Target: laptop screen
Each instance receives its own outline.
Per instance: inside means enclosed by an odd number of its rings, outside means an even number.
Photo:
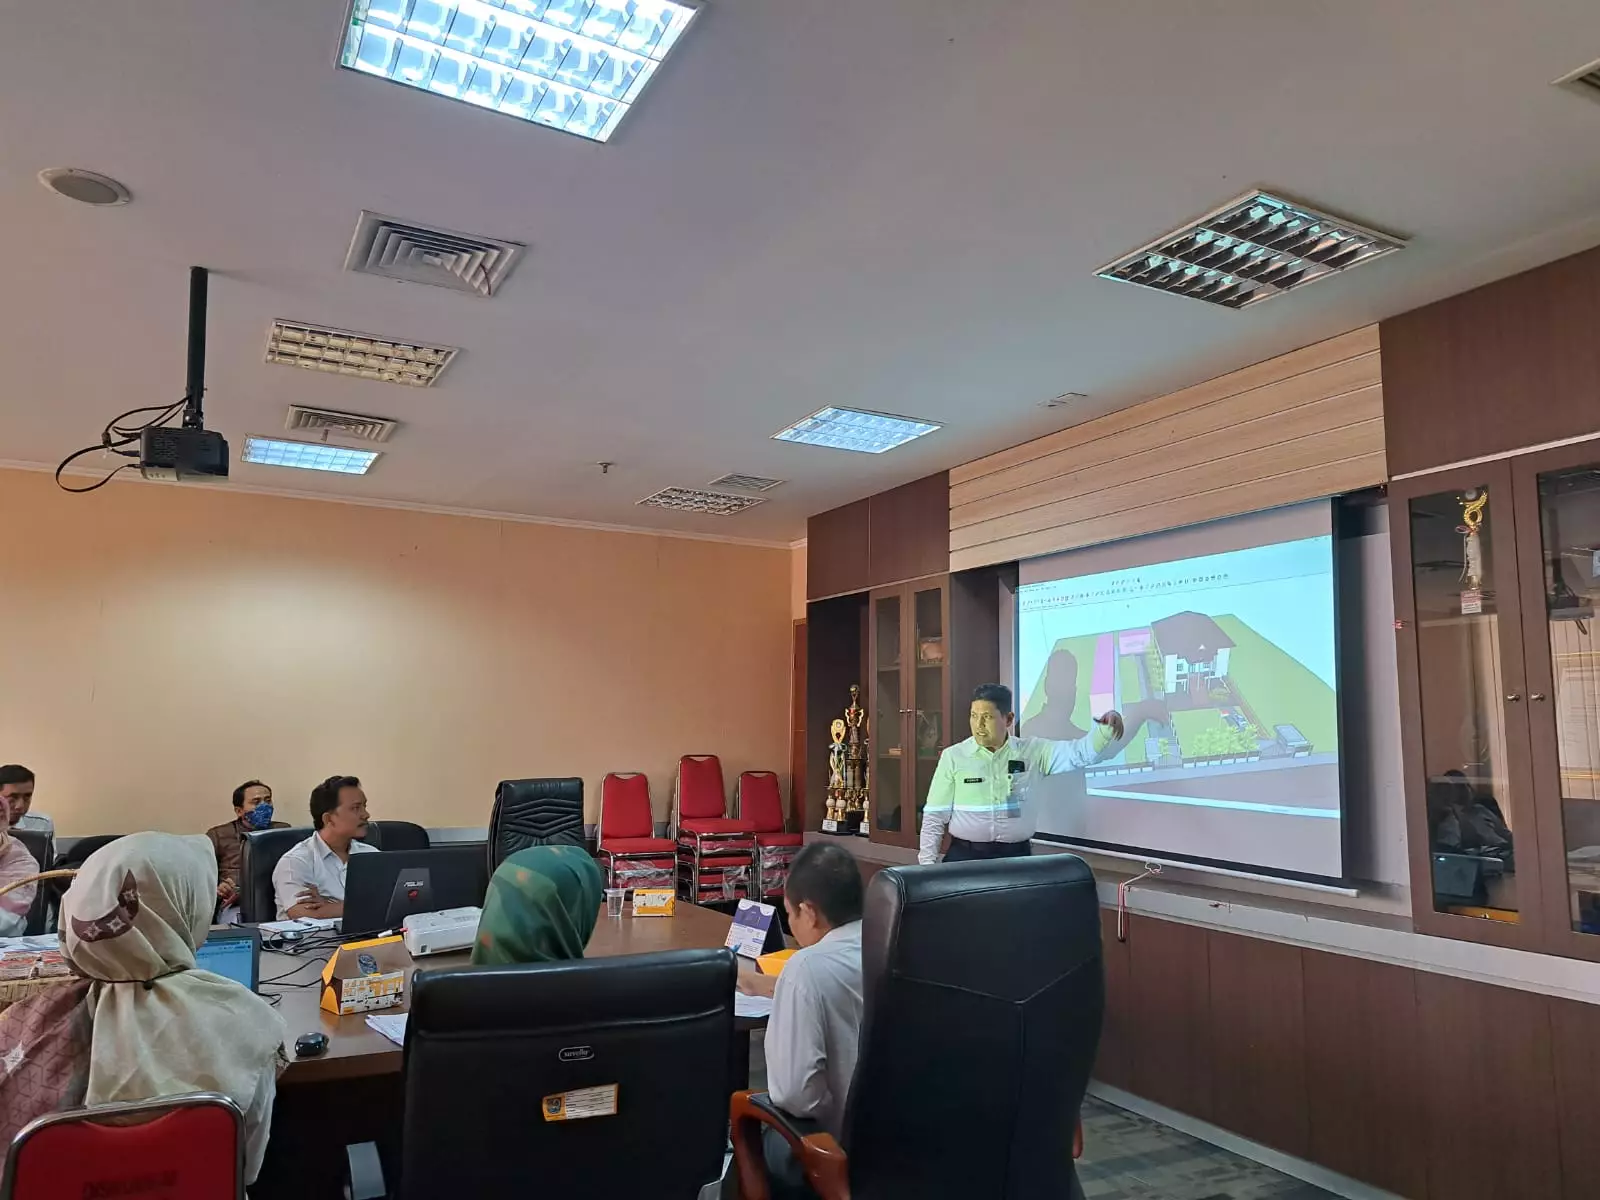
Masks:
[[[232,979],[253,992],[257,986],[258,955],[256,938],[249,932],[235,933],[214,930],[206,941],[196,952],[196,967]]]

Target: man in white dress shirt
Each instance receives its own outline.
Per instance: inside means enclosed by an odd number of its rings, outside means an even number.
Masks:
[[[740,990],[773,996],[774,1003],[764,1041],[769,1096],[774,1104],[792,1117],[815,1121],[837,1137],[841,1134],[845,1105],[856,1064],[863,1003],[861,923],[864,887],[856,858],[842,847],[831,843],[812,843],[801,849],[791,864],[784,900],[792,934],[800,947],[776,978],[742,973]],[[786,1141],[773,1130],[764,1131],[765,1154],[774,1200],[813,1196]]]
[[[276,865],[272,875],[278,919],[308,917],[321,919],[342,917],[348,859],[352,853],[376,852],[376,848],[356,840],[365,834],[369,823],[367,800],[358,778],[351,776],[333,776],[317,786],[311,794],[310,810],[315,833],[285,853]]]

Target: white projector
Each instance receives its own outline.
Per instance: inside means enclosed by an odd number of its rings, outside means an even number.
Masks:
[[[462,950],[470,947],[475,939],[482,910],[478,907],[461,907],[430,913],[410,915],[405,918],[403,925],[403,939],[406,949],[413,958]]]

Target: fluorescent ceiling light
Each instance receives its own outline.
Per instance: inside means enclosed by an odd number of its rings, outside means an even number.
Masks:
[[[1206,215],[1164,235],[1099,269],[1097,276],[1239,309],[1405,248],[1406,240],[1367,228],[1319,210],[1260,191],[1251,191]]]
[[[431,387],[458,351],[454,348],[396,341],[365,334],[279,319],[272,322],[265,361],[319,371],[417,387]]]
[[[353,475],[365,475],[380,455],[379,451],[357,449],[322,443],[313,443],[253,436],[246,437],[242,461],[262,465],[288,467]]]
[[[341,60],[342,66],[601,142],[607,141],[696,14],[696,7],[671,0],[353,0]]]
[[[777,440],[869,453],[882,453],[939,429],[942,425],[936,422],[844,408],[826,407],[774,435]]]
[[[764,502],[764,498],[753,496],[743,496],[700,489],[671,486],[635,502],[639,505],[671,510],[722,516],[732,515],[745,509]]]

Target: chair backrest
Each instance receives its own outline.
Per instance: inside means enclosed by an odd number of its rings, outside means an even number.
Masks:
[[[40,872],[51,870],[54,861],[54,838],[52,832],[35,829],[13,829],[10,834],[26,848],[37,864]],[[49,930],[49,920],[56,894],[45,883],[36,887],[34,899],[30,907],[24,933],[30,936],[42,934]]]
[[[120,834],[95,835],[78,838],[69,846],[57,853],[54,866],[61,869],[79,869],[92,853],[117,840],[124,835]]]
[[[738,817],[754,823],[757,833],[785,832],[785,824],[781,791],[778,776],[772,771],[747,771],[740,774],[736,786],[736,809]]]
[[[692,1197],[720,1175],[725,1147],[736,965],[731,952],[721,949],[676,951],[563,962],[418,971],[413,980],[404,1057],[404,1111],[400,1195],[404,1197],[523,1195],[535,1180],[537,1194],[553,1196],[647,1195]],[[589,1100],[591,1119],[550,1119],[553,1102],[564,1095],[570,1107]]]
[[[312,835],[311,826],[250,831],[243,834],[241,848],[241,881],[239,903],[241,920],[249,924],[276,920],[277,913],[272,881],[273,871],[278,862],[289,849]]]
[[[1094,878],[1082,859],[1064,853],[1030,857],[881,870],[869,884],[863,932],[864,1012],[859,1053],[843,1131],[855,1200],[934,1195],[1000,1200],[1069,1195],[1074,1184],[1073,1134],[1100,1037],[1104,1004],[1100,911]],[[927,1138],[929,1129],[961,1129],[961,1137]]]
[[[216,1093],[197,1093],[133,1103],[105,1105],[42,1117],[21,1130],[10,1146],[5,1167],[4,1200],[62,1200],[67,1197],[159,1195],[177,1200],[243,1200],[245,1139],[243,1113],[230,1098]]]
[[[680,758],[675,788],[676,820],[693,819],[721,818],[726,816],[726,803],[723,775],[719,757],[715,755],[686,755]]]
[[[583,845],[583,782],[580,777],[502,781],[498,786],[490,821],[488,840],[489,870],[491,874],[508,855],[531,846],[556,844]]]
[[[651,803],[648,777],[641,773],[608,773],[602,780],[601,807],[597,838],[648,838],[654,835],[654,821]]]
[[[381,820],[370,822],[368,835],[364,840],[384,851],[410,851],[431,849],[431,839],[426,829],[421,825],[407,821]]]

